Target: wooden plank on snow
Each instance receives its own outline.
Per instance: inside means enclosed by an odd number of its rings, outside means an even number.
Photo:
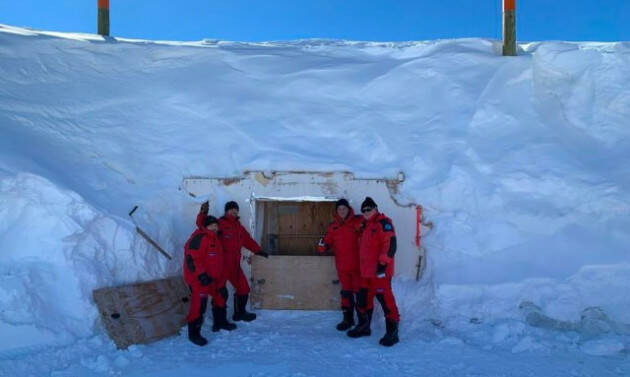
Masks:
[[[177,334],[183,325],[189,308],[190,292],[182,277],[177,276],[165,279],[119,286],[98,289],[93,291],[93,297],[107,332],[119,349],[125,349],[132,344],[144,344]]]

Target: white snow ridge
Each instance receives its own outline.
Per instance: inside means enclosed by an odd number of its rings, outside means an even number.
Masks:
[[[500,57],[498,41],[470,39],[398,43],[380,43],[312,40],[262,43],[220,42],[156,42],[37,31],[0,25],[0,375],[14,376],[630,376],[630,43],[539,42],[521,45],[518,57]],[[261,311],[256,321],[239,325],[238,331],[214,333],[203,327],[210,345],[196,348],[184,335],[122,351],[106,336],[90,293],[95,288],[179,274],[183,244],[195,225],[186,212],[198,202],[177,189],[183,176],[236,176],[247,170],[350,171],[359,177],[406,176],[401,195],[424,206],[425,216],[436,225],[423,239],[429,262],[421,282],[394,278],[394,290],[401,312],[400,343],[388,350],[377,343],[384,329],[381,312],[374,313],[373,336],[354,340],[333,329],[341,315],[329,312]],[[145,209],[139,219],[160,244],[175,254],[172,262],[163,258],[137,236],[125,213],[136,203]]]

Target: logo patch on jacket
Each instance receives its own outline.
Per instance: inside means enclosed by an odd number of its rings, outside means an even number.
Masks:
[[[382,219],[381,221],[380,219],[381,226],[382,224],[383,231],[388,232],[393,232],[393,226],[390,221],[389,221],[386,219]]]

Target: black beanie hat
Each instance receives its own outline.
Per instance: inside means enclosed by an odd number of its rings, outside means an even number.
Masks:
[[[214,223],[218,223],[218,220],[213,216],[206,216],[203,222],[204,227],[206,227]]]
[[[230,209],[235,209],[239,210],[239,208],[238,204],[234,201],[230,201],[225,204],[224,212],[225,210],[226,214]]]
[[[350,208],[350,206],[347,200],[343,198],[337,201],[336,204],[335,208],[337,208],[342,205],[348,207],[346,208]]]
[[[371,197],[366,197],[362,204],[361,203],[361,208],[362,210],[367,207],[374,208],[378,207],[377,206],[377,205]]]

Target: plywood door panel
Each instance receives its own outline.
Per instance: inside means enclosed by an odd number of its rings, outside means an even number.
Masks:
[[[278,240],[278,207],[275,202],[263,202],[264,219],[262,241],[263,248],[274,254],[278,253],[279,249]]]
[[[177,334],[183,325],[189,308],[190,292],[182,277],[181,276],[146,282],[94,290],[92,294],[107,332],[119,349],[124,349],[133,344],[144,344]]]
[[[276,250],[278,255],[315,255],[317,242],[320,237],[324,234],[327,224],[332,220],[334,209],[334,202],[271,202],[265,207],[267,212],[271,216],[265,216],[266,220],[265,231],[266,238],[265,241],[271,238],[275,239]],[[272,233],[275,229],[276,233]]]
[[[339,294],[340,288],[332,256],[289,256],[281,255],[268,258],[253,258],[252,263],[252,303],[255,308],[268,309],[326,310],[335,310],[339,308]]]
[[[280,202],[275,203],[278,208],[278,229],[279,251],[283,254],[290,252],[293,254],[305,254],[296,239],[296,235],[298,235],[298,222],[300,218],[299,213],[301,203],[291,202]]]

